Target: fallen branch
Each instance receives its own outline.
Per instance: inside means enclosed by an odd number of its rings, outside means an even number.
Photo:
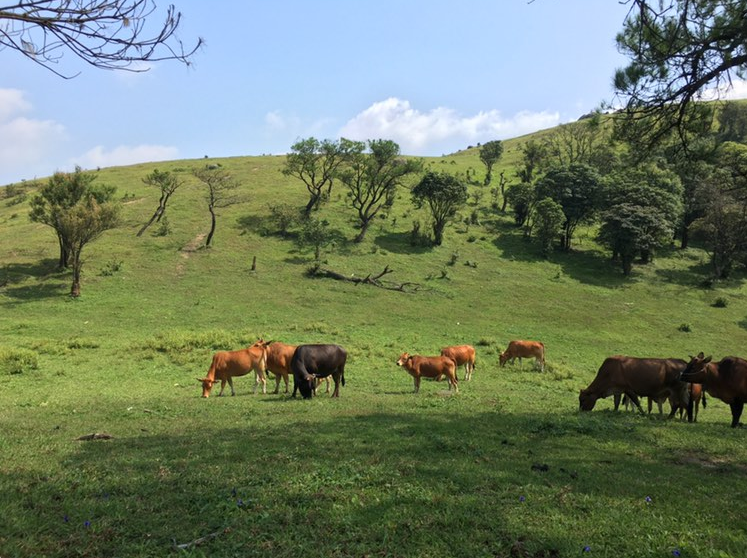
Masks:
[[[199,538],[187,543],[177,544],[175,540],[173,540],[173,544],[174,548],[182,550],[186,550],[200,545],[207,541],[211,540],[215,538],[221,534],[229,532],[231,528],[226,528],[219,531],[214,532]]]
[[[82,435],[74,440],[79,441],[102,440],[114,439],[112,435],[105,433],[91,433],[93,434]]]
[[[348,276],[336,271],[317,266],[309,269],[308,274],[310,277],[321,278],[328,278],[336,280],[351,282],[357,285],[362,284],[370,285],[389,290],[394,290],[402,292],[416,292],[422,287],[420,284],[412,282],[396,283],[388,281],[381,281],[382,277],[394,272],[387,265],[382,272],[372,276],[371,274],[364,277],[360,277],[353,275]]]

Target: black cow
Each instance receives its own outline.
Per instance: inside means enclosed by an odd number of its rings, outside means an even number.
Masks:
[[[294,387],[292,395],[294,398],[298,389],[305,400],[311,398],[318,378],[324,378],[331,375],[335,383],[335,388],[331,397],[339,397],[339,388],[340,382],[345,386],[344,369],[347,357],[346,351],[341,346],[330,344],[320,344],[316,345],[302,345],[298,346],[291,361],[291,368],[294,378]]]

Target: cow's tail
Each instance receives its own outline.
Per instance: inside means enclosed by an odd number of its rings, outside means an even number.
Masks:
[[[345,384],[344,368],[341,373],[341,383],[344,388]]]

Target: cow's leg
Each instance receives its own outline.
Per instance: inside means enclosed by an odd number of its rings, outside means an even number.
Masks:
[[[628,398],[637,408],[641,414],[644,414],[643,408],[641,406],[638,398],[636,394],[628,392],[625,392],[625,394]]]
[[[452,376],[450,380],[453,385],[455,393],[458,393],[459,389],[458,388],[458,379],[455,371]]]
[[[730,404],[732,415],[732,425],[731,423],[732,428],[736,428],[739,424],[739,422],[743,409],[744,403],[740,401],[736,401]]]
[[[279,393],[279,388],[281,379],[281,375],[279,374],[275,374],[275,382],[276,386],[274,392],[272,393],[277,394]],[[287,379],[286,381],[286,393],[287,391]]]
[[[417,393],[419,392],[420,382],[420,378],[419,376],[415,376],[414,379],[414,392]]]
[[[218,395],[220,398],[223,394],[226,383],[226,379],[221,379],[221,388],[219,393]]]
[[[287,373],[283,373],[282,376],[284,382],[285,388],[285,393],[287,394],[289,390],[289,380],[288,375]]]
[[[614,410],[617,411],[619,407],[621,398],[621,394],[617,393],[618,394],[613,394]]]
[[[332,374],[334,382],[334,390],[331,397],[339,397],[339,391],[340,381],[341,375],[339,370]],[[329,393],[329,377],[326,377],[325,380],[327,384],[327,388],[325,393]]]

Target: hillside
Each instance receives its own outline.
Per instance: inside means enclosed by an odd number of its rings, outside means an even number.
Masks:
[[[313,256],[288,238],[264,233],[270,204],[306,204],[304,185],[281,174],[282,156],[186,160],[98,170],[97,182],[114,185],[123,204],[123,224],[86,248],[81,298],[69,298],[70,274],[55,271],[58,246],[51,228],[28,221],[29,201],[0,199],[0,372],[6,387],[0,398],[1,449],[9,458],[1,465],[0,500],[12,524],[0,536],[0,556],[163,555],[169,546],[218,532],[204,551],[211,555],[307,555],[575,556],[587,546],[603,555],[664,556],[681,547],[695,556],[734,556],[746,546],[744,498],[734,502],[733,485],[744,482],[744,433],[728,429],[729,407],[712,398],[696,425],[611,412],[612,400],[600,401],[593,413],[578,415],[578,390],[589,383],[603,359],[612,354],[687,358],[692,353],[747,356],[746,288],[741,275],[712,289],[701,288],[708,257],[700,248],[666,251],[625,279],[594,241],[594,230],[581,231],[571,253],[542,258],[537,245],[524,241],[510,218],[490,208],[490,190],[473,183],[463,218],[477,211],[480,225],[452,224],[440,248],[412,247],[408,241],[414,220],[426,221],[401,188],[391,213],[371,228],[364,243],[353,244],[353,216],[339,183],[319,213],[343,239],[325,252],[325,266],[345,274],[364,276],[392,268],[391,281],[418,283],[418,292],[406,293],[303,275]],[[236,398],[201,400],[196,378],[204,376],[213,350],[240,348],[260,336],[292,343],[335,342],[347,348],[350,357],[340,401],[293,402],[281,395],[250,395],[252,379],[238,379]],[[460,383],[459,397],[447,397],[444,384],[427,383],[413,396],[411,379],[394,364],[401,352],[436,354],[442,345],[472,343],[479,353],[473,381]],[[213,247],[202,248],[210,222],[203,194],[190,169],[207,164],[220,165],[240,180],[245,202],[220,210]],[[157,195],[141,179],[155,168],[179,173],[186,181],[167,208],[170,234],[134,236],[158,205]],[[498,366],[498,355],[510,339],[541,339],[547,347],[547,372]],[[476,148],[426,161],[433,168],[484,176]],[[498,169],[513,179],[521,138],[507,141]],[[111,442],[72,442],[77,436],[106,431],[116,436]],[[535,465],[549,464],[549,475],[538,474]],[[726,503],[731,518],[722,530]]]

